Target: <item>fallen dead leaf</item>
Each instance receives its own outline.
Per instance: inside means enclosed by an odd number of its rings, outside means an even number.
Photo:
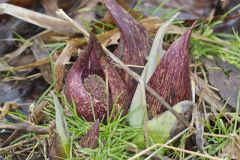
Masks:
[[[140,7],[142,8],[146,8],[146,7],[150,8],[151,7],[153,9],[162,4],[166,4],[161,8],[161,10],[158,12],[162,12],[169,8],[173,8],[180,9],[184,14],[181,15],[181,18],[186,19],[188,19],[194,16],[201,17],[209,17],[214,11],[215,8],[218,2],[218,0],[210,0],[212,1],[204,0],[171,0],[167,1],[163,0],[144,0]],[[165,9],[162,9],[163,7]],[[162,13],[158,13],[160,14]]]
[[[215,59],[202,59],[202,62],[206,68],[208,72],[209,81],[213,86],[219,90],[219,94],[224,98],[231,107],[236,108],[237,106],[237,99],[238,93],[240,89],[240,72],[235,66],[221,60],[217,58],[213,58]]]
[[[209,86],[203,79],[198,76],[193,74],[192,72],[190,77],[193,82],[194,80],[196,93],[199,97],[202,94],[205,101],[211,105],[211,106],[215,108],[215,110],[219,110],[220,111],[224,105],[221,101],[221,99]]]

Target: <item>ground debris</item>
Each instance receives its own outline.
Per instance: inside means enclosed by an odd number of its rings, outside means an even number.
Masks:
[[[214,87],[218,89],[220,95],[226,100],[228,104],[234,108],[237,108],[237,101],[238,93],[240,89],[240,70],[238,70],[235,66],[221,60],[217,58],[213,58],[215,59],[202,59],[202,63],[203,63],[208,72],[208,76],[210,84],[214,86]]]

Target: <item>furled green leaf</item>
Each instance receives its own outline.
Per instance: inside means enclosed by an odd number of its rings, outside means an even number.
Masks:
[[[62,147],[64,148],[65,153],[68,158],[70,154],[70,136],[67,125],[66,121],[63,114],[63,110],[61,105],[57,97],[54,92],[51,92],[54,100],[55,109],[56,119],[56,131],[61,140]]]
[[[169,111],[165,111],[158,116],[148,121],[147,126],[148,133],[151,140],[155,143],[164,143],[172,137],[181,131],[182,131],[184,126],[182,128],[181,122],[178,122],[177,118]],[[183,115],[189,119],[192,109],[193,105],[194,104],[190,101],[182,101],[174,106],[173,109],[177,112]]]

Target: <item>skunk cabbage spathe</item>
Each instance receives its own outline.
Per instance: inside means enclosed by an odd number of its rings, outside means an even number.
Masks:
[[[149,53],[151,46],[151,41],[144,27],[139,23],[126,11],[119,5],[113,0],[104,0],[104,3],[115,21],[120,31],[120,43],[118,47],[115,52],[115,53],[126,65],[130,65],[143,66],[146,64],[146,57]],[[133,95],[137,85],[137,82],[129,75],[126,72],[122,71],[121,75],[123,80],[127,86],[130,99],[131,99]],[[140,71],[136,69],[133,68],[133,70],[139,73],[141,73],[141,69]]]
[[[105,56],[101,46],[93,34],[90,34],[90,39],[86,49],[79,57],[70,70],[67,76],[64,89],[65,94],[69,102],[73,101],[76,105],[77,110],[79,115],[84,118],[88,121],[92,121],[96,119],[106,118],[107,108],[108,103],[110,107],[110,112],[113,102],[118,99],[116,108],[117,112],[126,112],[127,109],[125,104],[126,98],[127,89],[119,74],[117,73],[112,64],[110,64]],[[109,85],[109,94],[107,94],[106,89]],[[108,76],[108,85],[105,79]],[[106,96],[109,95],[109,97]]]
[[[192,27],[188,30],[172,44],[165,55],[161,60],[150,80],[148,83],[152,88],[172,106],[182,101],[187,100],[191,100],[192,93],[191,92],[190,72],[189,63],[189,43],[192,31]],[[151,118],[155,117],[160,114],[166,110],[153,96],[147,93],[148,111],[149,117]]]

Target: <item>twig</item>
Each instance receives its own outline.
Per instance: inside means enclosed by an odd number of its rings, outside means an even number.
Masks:
[[[49,132],[47,128],[39,127],[27,124],[28,123],[20,123],[16,124],[0,124],[0,129],[6,129],[21,130],[23,132],[33,132],[39,134],[47,134]]]
[[[30,126],[29,124],[25,123],[19,123],[17,124],[0,124],[0,129],[12,129],[15,131],[4,141],[5,142],[1,144],[1,147],[4,147],[8,145],[14,140],[21,135],[26,132],[33,132],[37,134],[46,134],[50,131],[46,128],[34,126]]]
[[[129,146],[128,151],[132,153],[136,153],[137,151],[138,150],[132,147],[130,147]],[[161,160],[159,156],[155,155],[154,156],[153,154],[152,159],[157,160]],[[146,152],[141,156],[148,156],[152,154],[152,152]],[[163,156],[161,158],[163,157],[163,160],[165,158],[166,159],[168,158]]]
[[[22,131],[18,130],[16,130],[12,133],[11,134],[5,141],[4,139],[4,141],[1,145],[1,147],[4,147],[8,145],[14,140],[22,134]]]
[[[231,134],[225,135],[221,135],[217,134],[207,133],[206,132],[202,134],[205,136],[218,137],[222,138],[226,138],[230,139],[231,138]],[[195,133],[196,133],[196,131],[192,131]]]
[[[198,152],[194,152],[192,151],[179,148],[167,145],[161,144],[158,145],[160,146],[164,146],[166,148],[181,152],[182,152],[193,155],[209,159],[216,160],[224,160],[221,158],[215,157],[208,155],[203,154]]]
[[[128,67],[112,53],[104,46],[102,46],[106,54],[114,61],[126,72],[138,82],[140,83],[140,82],[144,84],[144,86],[148,92],[154,96],[158,101],[174,115],[187,127],[191,125],[190,124],[188,121],[175,111],[173,109],[162,97],[158,95],[158,93],[151,88],[148,84],[146,84],[138,74],[134,72]],[[69,22],[81,32],[85,37],[89,39],[89,33],[87,33],[85,29],[84,29],[71,19],[62,9],[58,9],[57,12],[58,16],[59,15]]]
[[[3,79],[2,78],[2,82],[18,81],[25,81],[30,79],[31,80],[37,79],[38,78],[42,76],[42,74],[41,73],[37,73],[35,74],[23,77],[17,76],[13,76],[7,77]],[[29,105],[31,104],[30,102]]]
[[[142,155],[146,153],[144,152],[148,152],[153,149],[157,147],[162,147],[170,149],[177,151],[182,152],[193,155],[209,159],[216,160],[223,160],[223,159],[216,157],[215,157],[208,155],[203,154],[198,152],[194,152],[192,151],[179,148],[171,146],[164,144],[157,144],[153,145],[145,150],[141,151],[143,152],[138,153]],[[136,155],[128,159],[129,160],[134,160],[139,157],[137,153]]]

